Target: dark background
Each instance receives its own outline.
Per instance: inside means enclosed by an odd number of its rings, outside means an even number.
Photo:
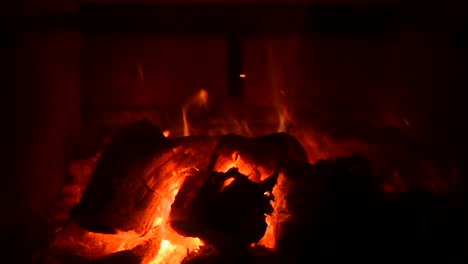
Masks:
[[[91,120],[98,109],[161,109],[176,112],[186,97],[204,86],[219,104],[233,100],[229,91],[228,54],[223,52],[226,46],[226,35],[233,32],[242,37],[244,56],[241,62],[248,77],[243,85],[242,102],[248,107],[275,108],[275,95],[282,86],[288,88],[288,99],[296,108],[297,120],[337,138],[350,137],[365,138],[374,131],[374,127],[401,126],[403,117],[410,121],[409,133],[441,155],[456,162],[462,176],[465,171],[466,127],[465,90],[467,86],[468,42],[466,4],[446,1],[391,1],[375,4],[361,2],[296,4],[256,5],[249,3],[215,4],[160,4],[147,2],[143,5],[115,6],[109,1],[103,4],[49,1],[22,1],[4,6],[0,11],[1,48],[1,84],[3,96],[2,112],[6,168],[2,176],[0,233],[5,256],[12,254],[18,263],[30,262],[32,250],[48,238],[43,232],[49,208],[66,175],[67,160],[85,155],[91,151],[83,150],[88,134],[94,134]],[[138,88],[140,84],[129,76],[136,76],[134,58],[142,59],[146,70],[147,87]],[[275,55],[265,55],[265,42],[276,38],[272,45]],[[281,57],[282,51],[292,52],[289,56]],[[280,88],[272,88],[271,82],[281,84]],[[292,38],[293,48],[285,48]],[[355,130],[356,124],[365,124]],[[267,61],[273,56],[276,62]]]

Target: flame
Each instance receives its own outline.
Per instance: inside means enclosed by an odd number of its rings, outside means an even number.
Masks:
[[[173,244],[170,240],[162,239],[159,250],[156,258],[148,263],[148,264],[171,263],[180,263],[185,257],[188,251],[198,251],[200,245],[202,245],[201,241],[197,238],[193,238],[191,242],[186,244],[192,244],[187,247],[181,247],[183,246]]]
[[[221,186],[221,191],[230,185],[230,184],[236,179],[232,177],[230,178],[229,178],[226,180],[225,181],[223,184],[222,188]]]
[[[64,236],[54,242],[63,248],[78,248],[81,253],[90,258],[100,257],[124,250],[130,250],[138,246],[152,241],[153,251],[149,252],[142,263],[146,264],[169,263],[179,263],[186,257],[188,252],[197,251],[202,244],[201,239],[181,236],[170,227],[168,219],[172,205],[189,168],[176,171],[169,170],[161,178],[149,177],[151,185],[155,187],[156,197],[152,205],[154,209],[147,212],[152,214],[145,218],[150,219],[151,230],[142,237],[134,232],[121,232],[115,235],[96,234],[75,228],[73,235],[68,232],[64,232]],[[289,181],[280,173],[278,180],[271,193],[266,191],[265,196],[274,196],[274,200],[270,202],[274,210],[272,215],[266,215],[267,228],[265,234],[257,244],[274,250],[283,222],[288,220],[290,216],[287,206],[286,198],[289,188]],[[249,162],[249,159],[235,151],[222,160],[213,169],[219,172],[225,172],[234,167],[238,168],[240,173],[247,175],[251,181],[262,181],[272,173],[261,166],[257,167]],[[190,109],[207,105],[208,99],[208,93],[202,88],[198,93],[191,97],[182,107],[182,113],[184,136],[189,136],[191,131],[187,116]],[[321,151],[316,135],[308,133],[303,134],[293,134],[306,148],[317,152]],[[277,112],[279,116],[278,131],[285,131],[292,120],[292,116],[285,106],[278,105]],[[250,129],[247,121],[233,118],[236,127],[234,131],[238,134],[246,136],[254,135]],[[233,133],[232,127],[227,126],[226,120],[222,120],[219,128],[224,133]],[[155,159],[155,164],[150,165],[145,173],[152,174],[156,168],[161,166]],[[233,182],[234,178],[224,181],[223,188],[227,187]],[[167,138],[173,129],[162,132]],[[269,134],[276,131],[268,131]]]
[[[189,252],[199,248],[202,244],[201,239],[181,236],[170,227],[168,222],[167,222],[172,205],[185,177],[185,173],[186,169],[177,172],[173,172],[171,177],[170,177],[157,189],[161,192],[159,197],[163,198],[159,201],[156,201],[157,205],[157,212],[155,216],[155,220],[153,223],[153,228],[160,228],[160,234],[162,238],[158,252],[155,259],[151,260],[149,264],[168,263],[180,263],[187,254]]]
[[[153,219],[150,230],[143,237],[133,231],[127,232],[119,232],[116,234],[104,234],[89,232],[72,223],[62,229],[58,230],[56,235],[52,243],[53,248],[60,250],[77,252],[81,256],[87,259],[98,259],[121,251],[130,250],[143,245],[155,245],[153,252],[149,249],[142,263],[146,264],[169,263],[179,263],[186,257],[187,253],[198,249],[203,244],[201,240],[197,238],[187,237],[181,236],[172,229],[167,221],[170,213],[171,207],[186,175],[187,169],[183,169],[178,171],[174,171],[164,176],[162,181],[157,188],[157,194],[152,206],[156,209],[154,215],[148,219]],[[152,173],[151,165],[146,173]],[[155,246],[159,244],[159,249]]]
[[[134,232],[120,232],[114,235],[100,234],[85,231],[72,224],[66,227],[67,231],[62,233],[67,235],[60,236],[54,241],[56,248],[73,248],[89,258],[97,258],[125,250],[130,250],[149,241],[154,240],[154,252],[150,253],[142,263],[147,264],[170,263],[179,263],[186,257],[188,252],[197,251],[203,244],[199,238],[181,236],[170,227],[168,220],[171,207],[185,177],[185,170],[173,171],[158,185],[156,190],[158,198],[154,201],[155,212],[152,216],[151,229],[143,238]],[[327,159],[338,156],[346,156],[356,152],[366,152],[367,145],[356,141],[333,141],[328,137],[311,129],[304,128],[288,131],[289,124],[294,124],[293,116],[283,100],[287,93],[277,87],[282,97],[276,101],[276,113],[271,113],[274,119],[278,115],[277,124],[268,133],[277,132],[287,132],[294,136],[304,147],[311,164],[320,159]],[[286,195],[291,188],[291,184],[281,172],[276,184],[271,192],[265,192],[264,195],[269,197],[273,195],[274,200],[270,201],[273,208],[273,215],[264,215],[267,226],[266,232],[257,244],[270,249],[275,249],[277,240],[280,235],[282,225],[291,218],[291,213],[288,209]],[[248,162],[248,159],[235,150],[214,166],[214,171],[225,172],[232,168],[238,168],[240,173],[247,175],[251,181],[260,181],[269,176],[269,172]],[[234,116],[228,120],[222,120],[216,130],[217,134],[235,133],[245,136],[254,136],[251,127],[246,120],[238,120]],[[191,108],[205,106],[208,101],[208,92],[202,88],[182,106],[183,134],[188,137],[191,133],[187,115]],[[385,192],[406,192],[409,188],[399,172],[395,171],[381,186]],[[91,178],[91,172],[99,156],[97,155],[90,164],[84,164],[72,166],[71,175],[77,178]],[[429,183],[434,190],[438,188],[444,191],[450,187],[443,185],[443,181],[435,176]],[[225,181],[221,190],[231,185],[235,178],[230,178]],[[459,178],[458,171],[453,171],[454,183]],[[169,136],[173,130],[165,130],[163,133],[165,137]],[[138,63],[138,70],[143,81],[143,72],[141,67]],[[228,126],[227,121],[235,124],[235,128]],[[404,118],[405,125],[410,126],[409,120]],[[246,78],[245,74],[240,74],[240,78]],[[81,183],[79,187],[86,185]]]
[[[190,131],[188,122],[187,117],[187,112],[191,107],[196,106],[200,107],[206,105],[208,101],[208,94],[206,90],[202,89],[198,92],[198,93],[193,96],[183,105],[182,110],[182,115],[184,130],[184,136],[188,136],[190,135]]]
[[[289,188],[289,184],[284,175],[280,172],[277,183],[273,189],[272,193],[275,197],[273,201],[270,202],[274,210],[273,215],[265,215],[265,220],[267,224],[267,229],[264,235],[257,244],[270,249],[275,249],[276,245],[276,240],[279,235],[280,226],[283,222],[288,220],[290,216],[290,212],[287,208],[286,199],[286,194]],[[240,166],[241,157],[236,151],[231,155],[232,159],[225,159],[222,163],[215,167],[215,170],[221,172],[226,172],[233,167],[238,168],[240,173],[247,175],[252,174],[252,168],[247,166]],[[222,189],[230,185],[235,178],[228,178],[224,183]],[[264,180],[269,174],[259,172],[260,174],[260,180]],[[271,192],[265,192],[264,195],[271,196]]]
[[[270,202],[274,210],[272,216],[266,215],[267,230],[264,235],[258,244],[266,247],[271,249],[275,249],[276,245],[276,241],[279,235],[279,231],[281,228],[282,223],[286,221],[290,218],[291,214],[287,208],[286,200],[285,198],[289,184],[284,175],[280,173],[277,183],[273,189],[274,200]]]
[[[258,244],[274,250],[276,244],[276,239],[279,234],[280,225],[290,217],[286,205],[285,195],[287,191],[287,181],[283,175],[279,175],[278,182],[273,189],[274,201],[271,201],[274,211],[271,216],[266,215],[266,222],[268,226],[265,234]],[[225,172],[234,167],[239,169],[239,172],[245,175],[253,175],[253,170],[257,168],[242,159],[241,155],[237,152],[233,152],[231,156],[224,159],[219,163],[215,165],[214,170],[221,172]],[[201,90],[182,107],[184,128],[184,136],[190,135],[189,126],[186,116],[187,110],[194,105],[202,106],[206,104],[208,96],[206,90]],[[285,104],[277,103],[278,125],[277,132],[286,132],[288,125],[292,123],[292,117]],[[234,117],[230,119],[235,125],[235,131],[224,130],[222,134],[230,133],[234,132],[242,135],[251,136],[252,133],[246,120],[240,121]],[[263,180],[270,175],[270,172],[262,171],[260,167],[260,179],[255,179],[250,177],[248,178],[255,181]],[[229,177],[224,183],[222,189],[230,185],[234,179]],[[285,92],[281,90],[282,97],[285,97]],[[240,77],[245,78],[245,74],[241,74]],[[270,195],[268,192],[264,195]]]
[[[277,107],[277,109],[279,124],[277,132],[287,132],[288,125],[293,122],[290,114],[285,106],[281,106],[281,105]]]

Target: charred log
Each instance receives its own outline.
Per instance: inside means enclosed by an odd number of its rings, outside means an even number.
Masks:
[[[137,122],[124,128],[113,139],[98,161],[94,172],[83,194],[79,204],[72,210],[71,215],[82,227],[90,231],[101,233],[115,233],[119,230],[127,231],[132,230],[143,232],[139,219],[142,215],[142,211],[154,198],[155,192],[146,184],[146,180],[142,178],[144,170],[155,156],[171,147],[173,143],[164,137],[161,131],[156,127],[147,122]]]
[[[304,172],[309,177],[303,177],[305,189],[293,192],[297,199],[289,199],[294,216],[302,215],[299,221],[283,225],[283,233],[278,242],[276,250],[279,259],[289,263],[335,263],[351,261],[387,263],[406,262],[458,263],[458,259],[466,261],[466,251],[462,247],[466,231],[462,228],[464,220],[456,209],[450,207],[448,200],[428,192],[386,193],[380,188],[382,178],[371,173],[371,163],[360,154],[349,157],[341,157],[331,160],[323,160],[311,165],[292,168]],[[294,209],[296,205],[300,205],[300,209]]]
[[[259,183],[252,182],[244,175],[239,173],[237,168],[232,168],[227,173],[215,172],[210,173],[207,180],[183,208],[178,201],[186,193],[182,189],[171,209],[171,224],[174,230],[186,236],[200,237],[205,243],[215,246],[222,251],[231,250],[237,252],[245,251],[251,243],[258,242],[263,236],[266,230],[265,214],[271,215],[273,208],[270,203],[273,197],[264,194],[271,192],[276,182],[277,174],[273,175],[266,180]]]
[[[96,258],[87,258],[76,254],[76,252],[59,252],[52,256],[53,259],[60,261],[60,263],[75,264],[112,264],[116,263],[125,264],[138,264],[143,263],[144,259],[148,258],[148,252],[154,251],[157,245],[154,241],[150,240],[134,248],[129,250],[125,250],[113,253],[107,256]]]
[[[209,171],[226,171],[226,164],[233,164],[233,166],[238,167],[241,172],[249,176],[257,170],[261,178],[249,177],[255,181],[259,181],[284,167],[287,163],[294,162],[307,163],[307,156],[304,149],[294,137],[284,133],[276,133],[274,134],[251,138],[235,135],[226,135],[221,137],[213,153]],[[288,175],[289,178],[295,175]]]
[[[232,167],[237,167],[242,174],[248,175],[250,180],[257,182],[263,181],[291,161],[306,162],[307,158],[304,151],[298,142],[292,137],[284,133],[280,133],[262,137],[250,138],[233,135],[228,135],[220,137],[189,137],[172,140],[165,138],[159,129],[147,122],[141,122],[132,124],[125,128],[117,135],[103,152],[97,163],[96,168],[82,196],[80,203],[72,210],[71,217],[84,229],[94,232],[111,234],[120,231],[134,231],[142,235],[147,233],[153,221],[158,202],[167,194],[162,192],[167,186],[163,186],[175,174],[195,168],[197,173],[184,174],[182,178],[192,174],[191,179],[187,179],[184,188],[191,188],[195,190],[201,187],[212,171],[225,171]],[[270,182],[270,187],[275,184],[271,180],[264,183]]]
[[[270,215],[274,212],[269,202],[274,198],[272,191],[277,182],[279,172],[289,179],[299,179],[305,176],[301,171],[290,169],[295,165],[300,167],[307,163],[307,158],[305,152],[295,138],[283,133],[254,138],[248,138],[235,135],[228,135],[221,137],[213,152],[206,176],[202,177],[187,177],[177,195],[171,209],[170,222],[174,230],[185,236],[193,236],[201,238],[205,243],[213,245],[222,251],[245,251],[251,243],[258,242],[263,236],[266,230],[265,215]],[[293,185],[282,186],[282,192],[287,193]],[[205,179],[202,183],[201,179]]]
[[[192,252],[183,260],[181,264],[225,264],[229,263],[236,264],[273,264],[280,263],[272,250],[259,246],[255,246],[251,248],[245,252],[238,252],[234,255],[224,254],[218,251],[215,247],[211,246],[202,246],[199,251]]]

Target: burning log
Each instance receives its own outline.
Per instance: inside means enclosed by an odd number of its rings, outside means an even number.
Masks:
[[[139,208],[146,208],[154,198],[154,193],[143,177],[145,168],[155,155],[159,154],[164,150],[172,146],[157,128],[145,122],[139,122],[130,125],[122,130],[104,152],[98,161],[93,175],[82,196],[80,203],[72,210],[71,215],[84,229],[99,233],[116,233],[120,230],[124,231],[135,230],[143,233],[142,225],[136,219],[141,218],[144,211]]]
[[[278,173],[259,183],[250,181],[247,176],[240,173],[237,168],[232,168],[225,173],[217,172],[211,172],[201,188],[197,190],[193,197],[186,199],[187,193],[186,189],[180,190],[172,207],[171,214],[171,224],[174,230],[186,236],[199,237],[208,244],[215,245],[220,251],[232,250],[236,252],[245,251],[252,243],[257,242],[262,238],[267,228],[264,216],[273,214],[273,208],[269,202],[274,199],[271,193],[278,177]]]
[[[299,263],[302,258],[312,261],[330,260],[330,255],[340,259],[336,251],[355,258],[366,255],[370,246],[378,247],[386,240],[376,231],[393,224],[389,214],[379,215],[379,211],[387,211],[385,204],[394,204],[397,197],[403,205],[410,200],[401,196],[389,197],[381,193],[382,178],[372,174],[371,165],[364,156],[341,157],[309,164],[303,149],[294,137],[281,133],[252,138],[233,135],[214,137],[186,137],[173,140],[164,137],[159,129],[147,123],[141,122],[126,127],[103,152],[78,206],[74,209],[71,224],[61,232],[54,245],[67,258],[61,258],[63,263],[153,263],[233,263]],[[401,232],[391,238],[399,243],[406,237]],[[367,242],[359,244],[353,238],[368,236]],[[254,250],[259,248],[267,249],[262,257]],[[372,252],[388,252],[376,248]],[[317,251],[310,255],[311,247]]]
[[[154,251],[154,248],[158,246],[152,239],[139,245],[132,249],[119,251],[105,256],[94,258],[88,258],[71,253],[66,253],[62,252],[54,257],[61,262],[59,263],[76,264],[112,264],[116,263],[125,264],[134,264],[141,263],[148,258],[148,252]]]
[[[272,250],[262,247],[256,246],[249,249],[249,251],[242,254],[238,253],[234,255],[221,254],[217,249],[211,246],[202,246],[199,251],[190,253],[180,264],[208,264],[206,263],[215,264],[234,263],[257,264],[268,264],[285,263],[280,261],[279,261]]]
[[[203,153],[210,153],[216,143],[215,139],[199,137],[189,140],[183,139],[176,141],[166,139],[158,128],[146,122],[137,122],[126,127],[118,134],[104,151],[97,163],[95,171],[82,196],[80,203],[72,211],[71,216],[82,228],[96,233],[113,234],[123,231],[134,231],[142,236],[151,229],[156,217],[162,200],[169,196],[171,185],[177,185],[177,181],[186,173],[187,169],[201,166],[208,164],[209,158]]]
[[[283,133],[254,138],[248,138],[235,135],[227,135],[219,137],[186,137],[174,140],[164,137],[159,129],[146,122],[137,122],[123,129],[102,153],[92,177],[86,188],[78,205],[72,212],[72,218],[83,229],[97,233],[114,234],[124,231],[133,231],[143,237],[156,225],[161,225],[167,218],[173,201],[170,197],[179,193],[172,207],[171,219],[174,229],[183,235],[201,237],[210,243],[226,246],[210,231],[225,233],[228,237],[232,246],[241,247],[260,240],[263,236],[267,227],[264,214],[273,214],[270,202],[276,189],[283,196],[277,206],[279,214],[285,214],[286,208],[284,197],[288,187],[284,178],[295,178],[293,174],[285,173],[292,164],[307,163],[305,151],[293,137]],[[191,217],[196,217],[203,226],[213,228],[202,234],[195,232],[194,224],[186,228],[182,227],[184,221],[192,223]],[[187,204],[202,206],[203,215],[180,211]],[[231,178],[235,180],[221,193],[209,189]],[[216,212],[208,206],[211,199],[216,199],[217,203],[215,207],[232,217],[220,216],[217,222]],[[241,230],[243,223],[251,223],[243,227],[249,230]],[[270,240],[275,240],[272,230]],[[195,195],[191,203],[189,197]],[[275,185],[277,180],[283,183]]]

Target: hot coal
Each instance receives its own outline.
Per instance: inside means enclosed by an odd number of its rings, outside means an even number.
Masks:
[[[71,218],[75,221],[84,229],[98,233],[112,234],[122,231],[134,231],[141,235],[147,233],[152,223],[154,214],[157,209],[157,204],[168,195],[164,193],[166,187],[161,187],[173,174],[196,168],[196,177],[191,179],[193,188],[200,188],[212,172],[219,171],[224,166],[237,162],[240,170],[249,171],[253,180],[259,181],[268,174],[285,167],[291,162],[308,162],[304,151],[294,138],[284,133],[278,133],[261,137],[250,138],[234,135],[228,135],[217,137],[188,137],[172,140],[164,137],[160,129],[148,122],[140,121],[123,128],[103,151],[102,155],[98,161],[94,172],[83,194],[80,203],[71,211]],[[238,180],[234,186],[238,184],[243,180]],[[294,177],[288,173],[287,177]]]
[[[83,257],[78,255],[73,252],[60,252],[54,257],[61,262],[59,263],[76,264],[113,264],[117,263],[122,264],[137,264],[141,263],[146,257],[148,253],[153,250],[156,245],[150,240],[132,249],[128,250],[124,250],[117,252],[111,254],[107,256],[95,258],[89,258]]]
[[[184,180],[172,205],[169,220],[173,229],[181,235],[198,237],[206,243],[200,252],[191,252],[183,263],[261,263],[265,258],[254,258],[248,246],[262,237],[266,230],[265,215],[273,213],[269,201],[278,198],[272,196],[272,188],[280,186],[282,180],[287,181],[282,190],[285,206],[273,212],[287,211],[287,220],[277,224],[275,251],[266,255],[274,254],[274,261],[269,260],[265,263],[334,263],[354,260],[380,264],[380,259],[387,259],[391,263],[407,260],[414,262],[446,259],[444,263],[454,262],[457,256],[466,259],[464,217],[454,201],[455,197],[445,196],[411,188],[403,192],[386,192],[383,186],[384,176],[375,174],[372,162],[360,155],[324,160],[309,164],[299,143],[289,135],[280,133],[254,138],[231,135],[216,137],[188,137],[172,140],[163,137],[159,129],[147,124],[142,123],[132,125],[115,138],[103,154],[79,205],[75,210],[72,218],[85,230],[111,234],[117,230],[132,230],[144,236],[155,208],[150,204],[157,204],[165,190],[160,183],[170,178],[173,172],[187,169]],[[125,259],[133,250],[125,250],[120,253],[111,253],[108,259]],[[84,259],[77,252],[75,258]],[[273,172],[281,172],[279,177]],[[383,173],[393,173],[389,170]]]

